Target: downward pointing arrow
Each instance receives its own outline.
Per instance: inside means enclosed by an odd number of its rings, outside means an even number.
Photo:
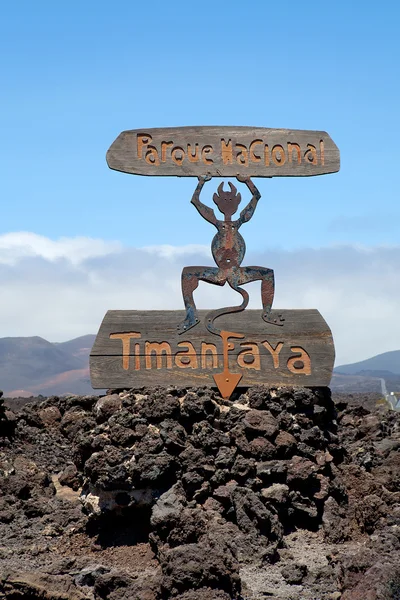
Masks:
[[[229,399],[232,393],[238,384],[242,377],[242,374],[232,373],[229,371],[228,350],[232,350],[234,347],[234,343],[228,342],[228,338],[231,337],[243,339],[245,335],[226,331],[219,332],[223,342],[223,359],[224,365],[223,372],[218,374],[213,375],[214,380],[223,399]]]
[[[223,399],[229,399],[232,393],[238,384],[242,377],[242,374],[231,373],[227,370],[221,373],[213,375],[214,380]]]

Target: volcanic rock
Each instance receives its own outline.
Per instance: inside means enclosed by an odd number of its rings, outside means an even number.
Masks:
[[[185,600],[254,600],[274,596],[288,600],[320,600],[395,599],[399,589],[400,521],[400,415],[380,409],[371,410],[371,402],[358,398],[332,398],[328,389],[270,388],[260,386],[238,392],[232,401],[223,401],[213,389],[166,389],[110,390],[105,397],[75,396],[34,400],[18,408],[8,401],[0,404],[0,597],[9,600],[27,598],[93,600],[163,600],[176,597]]]

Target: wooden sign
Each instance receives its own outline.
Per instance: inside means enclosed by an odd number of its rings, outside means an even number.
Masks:
[[[90,356],[91,383],[94,388],[125,388],[174,384],[180,386],[216,385],[223,398],[229,398],[238,384],[246,387],[254,384],[302,386],[328,386],[330,381],[334,362],[334,347],[331,331],[317,310],[272,310],[275,288],[274,270],[270,267],[242,265],[246,248],[239,229],[251,219],[262,196],[251,177],[298,176],[312,176],[337,172],[340,167],[339,150],[326,132],[297,130],[221,126],[217,127],[152,128],[123,131],[109,149],[106,159],[110,168],[131,174],[161,176],[196,176],[199,180],[190,201],[202,217],[217,230],[210,246],[216,266],[184,266],[181,277],[182,295],[185,311],[108,311],[101,326]],[[227,284],[241,296],[241,304],[210,311],[198,311],[193,294],[201,281],[220,286]],[[204,184],[213,177],[235,177],[236,183],[228,182],[229,190],[221,182],[211,198],[223,217],[200,198]],[[262,311],[246,311],[250,294],[241,286],[260,280]],[[242,196],[236,185],[245,185],[251,194],[250,202],[238,213]]]
[[[340,167],[339,150],[328,134],[320,131],[293,130],[246,127],[204,126],[202,127],[154,128],[123,131],[111,146],[107,153],[107,163],[111,169],[132,174],[158,176],[202,176],[206,174],[215,177],[239,176],[244,177],[310,176],[337,172]]]
[[[182,336],[176,331],[185,316],[185,311],[108,311],[102,323],[90,356],[91,383],[94,388],[127,388],[158,385],[197,386],[209,385],[221,387],[221,382],[228,386],[223,395],[228,398],[240,379],[240,387],[254,384],[302,386],[327,386],[330,382],[335,356],[331,331],[318,310],[281,310],[278,314],[284,318],[283,326],[277,327],[262,320],[260,311],[252,310],[220,316],[218,323],[223,329],[220,336],[211,334],[203,322],[210,311],[198,311],[200,323]],[[272,310],[272,319],[278,315],[277,310]]]

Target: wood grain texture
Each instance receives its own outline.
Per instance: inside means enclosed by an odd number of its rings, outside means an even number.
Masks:
[[[112,311],[106,313],[90,355],[90,368],[92,387],[97,388],[127,388],[140,386],[169,385],[189,386],[214,385],[213,375],[223,371],[223,349],[221,337],[210,334],[204,324],[204,319],[209,311],[199,311],[200,324],[179,337],[176,326],[184,319],[184,311]],[[260,311],[249,310],[233,315],[226,315],[217,320],[218,326],[226,331],[242,334],[244,338],[230,338],[234,348],[229,351],[229,368],[232,373],[242,373],[241,387],[255,384],[309,386],[328,386],[331,378],[335,355],[331,331],[318,310],[273,310],[273,315],[281,314],[286,319],[282,328],[262,322]],[[151,346],[154,342],[163,346]],[[124,343],[126,352],[123,357]]]
[[[199,176],[207,174],[216,177],[233,177],[237,175],[255,177],[298,176],[311,176],[337,172],[340,167],[340,157],[338,148],[326,132],[248,127],[205,126],[201,127],[154,128],[123,131],[107,151],[107,163],[111,169],[132,174],[158,176]]]

